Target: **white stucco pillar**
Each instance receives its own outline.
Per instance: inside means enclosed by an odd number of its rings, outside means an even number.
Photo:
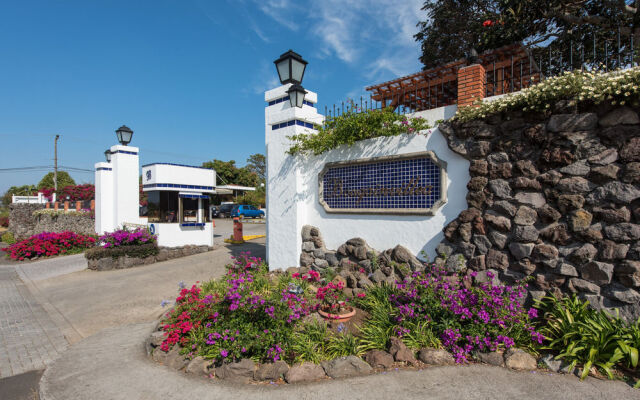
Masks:
[[[113,169],[111,163],[103,162],[95,163],[95,229],[96,233],[101,234],[114,230],[114,226],[113,201],[114,197],[113,176]]]
[[[322,123],[324,117],[314,107],[317,102],[317,94],[307,90],[303,107],[291,107],[286,91],[291,85],[287,84],[264,93],[267,104],[265,111],[265,134],[267,169],[266,187],[267,217],[266,234],[267,232],[266,249],[267,260],[271,270],[298,266],[302,242],[301,237],[301,229],[304,223],[302,219],[304,212],[304,184],[301,180],[300,167],[296,158],[286,154],[292,143],[287,137],[297,134],[315,132],[311,125]]]
[[[130,146],[115,145],[110,148],[112,153],[111,160],[113,179],[113,225],[116,229],[123,226],[124,223],[140,224],[139,211],[139,148]]]

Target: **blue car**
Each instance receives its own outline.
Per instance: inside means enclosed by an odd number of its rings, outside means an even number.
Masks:
[[[231,214],[232,217],[251,218],[263,218],[265,215],[264,211],[259,209],[254,206],[248,205],[238,205],[233,207]]]

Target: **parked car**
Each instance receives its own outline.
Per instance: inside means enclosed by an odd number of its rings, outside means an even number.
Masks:
[[[225,218],[230,217],[233,209],[236,205],[231,203],[224,203],[226,204],[221,204],[218,209],[217,217],[221,218]]]
[[[219,217],[219,206],[210,206],[210,218],[215,218]]]
[[[232,217],[253,218],[263,218],[265,215],[264,211],[259,209],[254,206],[248,205],[238,205],[233,208],[231,215]]]

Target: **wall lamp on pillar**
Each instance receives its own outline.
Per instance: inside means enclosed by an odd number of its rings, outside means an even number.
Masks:
[[[108,148],[104,153],[106,161],[109,163],[111,162],[111,159],[112,153]]]
[[[127,146],[130,142],[132,138],[133,132],[131,129],[124,125],[119,128],[116,131],[117,136],[118,140],[123,146]]]
[[[309,63],[303,59],[300,55],[290,50],[287,52],[282,54],[278,59],[274,61],[279,77],[280,81],[283,85],[288,83],[301,84],[302,82],[306,66]]]
[[[305,94],[307,93],[301,85],[295,82],[287,91],[289,97],[290,103],[292,107],[297,107],[301,108],[303,106]]]

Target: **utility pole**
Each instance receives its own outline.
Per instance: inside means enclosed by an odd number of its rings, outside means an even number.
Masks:
[[[57,135],[55,136],[54,145],[54,189],[56,193],[57,191],[57,173],[58,169],[57,162],[57,142],[60,136],[61,135]]]

